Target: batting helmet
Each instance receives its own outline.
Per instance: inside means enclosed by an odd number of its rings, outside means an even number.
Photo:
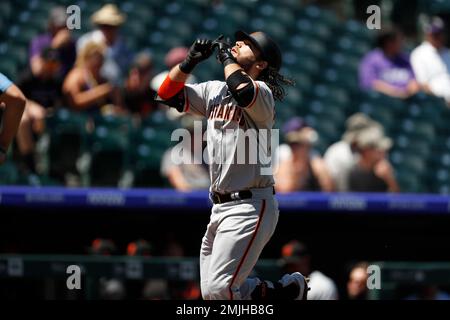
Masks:
[[[280,69],[282,61],[281,52],[279,46],[265,33],[260,31],[249,34],[242,31],[237,31],[235,34],[236,41],[240,41],[247,40],[251,42],[261,53],[261,57],[268,62],[269,66],[274,67],[277,71]]]

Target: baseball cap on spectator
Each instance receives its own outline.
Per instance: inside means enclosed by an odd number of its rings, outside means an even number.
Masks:
[[[64,7],[58,7],[51,8],[50,12],[48,22],[51,25],[58,28],[66,26],[67,15]]]
[[[152,254],[153,249],[150,243],[143,239],[139,239],[141,240],[134,241],[129,243],[127,247],[127,255],[130,256],[151,256]]]
[[[118,8],[115,4],[107,4],[93,14],[91,18],[92,23],[97,25],[118,26],[122,25],[126,20],[126,15],[120,12]]]
[[[148,71],[152,69],[153,67],[153,58],[150,52],[146,51],[145,51],[138,53],[135,57],[133,63],[133,67],[137,68],[140,71]]]
[[[289,132],[298,131],[305,127],[307,127],[307,123],[306,122],[303,118],[299,117],[293,117],[293,118],[285,123],[282,128],[282,131],[284,135],[288,134]]]
[[[312,145],[318,141],[318,134],[313,128],[309,127],[305,120],[300,117],[295,117],[283,124],[282,130],[284,134],[285,140],[289,143],[304,143]]]
[[[147,281],[142,291],[143,300],[144,299],[149,300],[166,300],[170,298],[169,289],[169,287],[166,279],[152,279]]]
[[[166,54],[164,62],[169,69],[180,63],[187,57],[189,50],[188,48],[184,47],[176,47],[172,49]]]
[[[363,113],[359,112],[349,117],[346,121],[346,130],[342,137],[343,140],[349,143],[354,142],[358,134],[363,130],[369,127],[375,126],[379,126],[381,129],[381,125],[377,122],[373,120],[368,116]]]
[[[361,149],[373,148],[385,151],[389,150],[392,146],[392,140],[384,135],[384,133],[382,129],[376,126],[371,127],[367,128],[362,131],[357,135],[356,140],[357,146]]]
[[[424,32],[427,33],[436,34],[441,33],[445,31],[445,24],[443,20],[439,17],[438,16],[434,16],[430,18],[429,19],[424,25]]]
[[[310,251],[309,250],[305,244],[297,240],[292,240],[287,243],[282,247],[281,254],[282,258],[280,260],[280,264],[283,265],[294,263],[296,263],[303,259],[305,257],[310,255]]]
[[[318,140],[318,135],[317,131],[310,127],[305,127],[298,131],[293,131],[288,133],[285,138],[288,143],[296,143],[314,145]]]

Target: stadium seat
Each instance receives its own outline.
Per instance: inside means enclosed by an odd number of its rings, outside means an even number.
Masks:
[[[0,56],[0,68],[1,72],[7,76],[7,77],[13,81],[16,80],[17,74],[18,69],[16,64],[14,62],[3,56]]]
[[[401,192],[414,193],[422,192],[423,188],[419,179],[413,174],[410,171],[406,170],[396,170],[396,176],[400,189]]]
[[[425,121],[406,118],[401,123],[401,130],[405,133],[412,137],[427,141],[429,143],[431,143],[435,137],[435,130],[433,125]]]
[[[9,44],[5,46],[4,60],[0,61],[0,63],[10,64],[14,65],[14,68],[17,73],[17,77],[25,69],[28,63],[28,47],[15,44]],[[10,68],[6,66],[6,70]],[[16,80],[13,76],[12,80]]]
[[[165,182],[167,182],[161,176],[160,170],[161,162],[162,157],[165,150],[157,147],[150,146],[146,144],[139,144],[136,149],[136,154],[134,155],[133,168],[134,178],[133,187],[160,187],[167,186]]]
[[[177,128],[181,126],[180,125],[177,121],[175,121],[168,119],[166,114],[164,110],[160,110],[153,112],[143,119],[142,123],[142,127],[144,128],[148,127],[157,129],[168,130],[172,130]]]
[[[8,21],[12,14],[13,10],[12,6],[10,2],[4,1],[6,2],[0,2],[0,17],[5,20],[3,21]]]
[[[19,173],[17,168],[13,161],[6,161],[5,163],[0,166],[0,185],[12,185],[16,184],[19,180]]]
[[[83,170],[76,165],[86,151],[88,146],[86,123],[87,125],[87,117],[82,114],[70,112],[69,110],[61,108],[53,115],[46,119],[46,135],[41,139],[47,139],[46,147],[40,150],[41,156],[43,157],[47,167],[46,174],[51,178],[55,179],[61,183],[65,183],[66,174],[81,175]]]
[[[98,127],[102,126],[107,128],[113,131],[118,132],[126,136],[131,132],[133,125],[132,120],[129,116],[109,115],[104,115],[98,114],[93,117],[95,126]]]
[[[160,128],[148,127],[143,127],[137,130],[133,135],[133,140],[138,144],[146,144],[151,147],[159,148],[164,149],[168,148],[172,144],[171,140],[171,136],[172,130],[169,128],[164,128],[158,127]]]
[[[119,132],[114,131],[105,126],[98,126],[94,131],[92,139],[93,141],[90,147],[91,153],[91,161],[89,171],[90,186],[107,186],[118,187],[120,180],[124,174],[128,164],[128,160],[126,151],[129,145],[129,141],[126,136],[125,136]]]

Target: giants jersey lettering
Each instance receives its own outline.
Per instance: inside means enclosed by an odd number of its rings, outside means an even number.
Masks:
[[[187,84],[184,89],[186,99],[185,112],[203,116],[207,118],[207,144],[210,167],[211,191],[225,193],[253,188],[263,188],[273,186],[274,182],[272,175],[261,174],[261,170],[264,166],[260,161],[258,153],[262,150],[266,156],[270,156],[271,151],[270,146],[271,132],[274,122],[274,99],[269,87],[262,81],[254,81],[255,93],[251,103],[245,108],[240,107],[230,93],[225,82],[219,81],[209,81],[198,84]],[[261,141],[259,131],[264,131],[267,138]],[[239,161],[243,155],[245,151],[245,162]],[[256,146],[248,141],[258,141]],[[249,161],[254,157],[257,161]]]

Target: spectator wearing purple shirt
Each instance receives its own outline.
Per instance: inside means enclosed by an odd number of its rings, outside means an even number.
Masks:
[[[41,73],[44,63],[41,57],[41,54],[45,49],[50,48],[58,50],[61,61],[61,76],[65,76],[72,67],[76,58],[76,49],[75,42],[72,38],[70,32],[66,27],[66,20],[67,16],[64,7],[55,7],[50,11],[48,23],[48,32],[37,36],[32,41],[29,50],[29,60],[32,73],[37,77]]]
[[[360,88],[367,90],[374,90],[393,97],[402,98],[406,98],[417,93],[420,88],[416,80],[408,58],[402,51],[403,40],[401,34],[397,31],[393,29],[384,30],[378,37],[377,42],[377,48],[366,54],[361,63],[359,68]]]

